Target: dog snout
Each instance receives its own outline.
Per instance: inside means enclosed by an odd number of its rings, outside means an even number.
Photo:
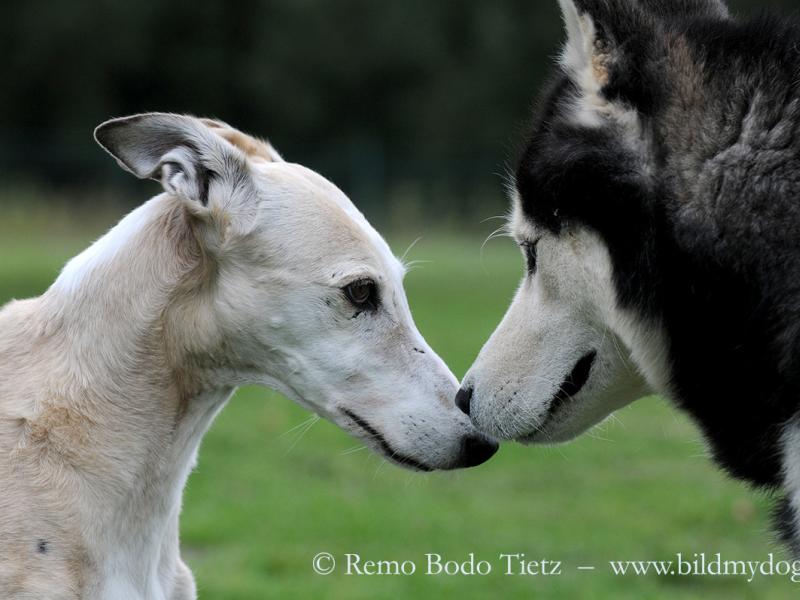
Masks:
[[[497,442],[481,434],[469,434],[462,440],[461,449],[461,456],[457,468],[468,468],[477,466],[487,461],[497,452],[499,445]]]
[[[470,416],[471,402],[473,394],[473,390],[472,386],[466,386],[459,389],[455,397],[455,404],[465,415]]]

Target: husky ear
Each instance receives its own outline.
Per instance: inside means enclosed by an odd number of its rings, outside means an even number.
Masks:
[[[624,58],[618,51],[632,38],[643,40],[654,37],[656,23],[668,19],[701,17],[726,19],[729,12],[723,0],[559,0],[568,35],[568,39],[562,60],[565,67],[576,73],[583,73],[588,68],[593,68],[594,73],[588,73],[596,79],[602,79],[611,61]]]
[[[597,126],[609,115],[632,124],[630,117],[637,112],[643,114],[651,112],[661,96],[662,85],[658,78],[658,70],[652,67],[664,53],[664,36],[659,33],[664,26],[657,17],[632,0],[559,0],[562,9],[568,37],[561,59],[562,68],[578,90],[577,119],[590,126]]]
[[[562,58],[562,65],[575,76],[578,85],[603,87],[608,77],[608,71],[611,62],[619,58],[618,54],[621,47],[631,37],[644,34],[647,28],[647,19],[636,3],[626,0],[559,0],[568,37]]]
[[[159,180],[166,191],[188,201],[197,212],[201,212],[209,206],[209,188],[212,178],[219,176],[229,180],[234,173],[222,172],[236,170],[241,174],[246,173],[246,160],[243,154],[222,138],[214,134],[208,126],[198,119],[182,115],[162,113],[147,113],[107,121],[95,129],[95,140],[118,161],[121,167],[138,177]]]

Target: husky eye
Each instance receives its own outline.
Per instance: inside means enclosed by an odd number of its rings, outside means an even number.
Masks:
[[[526,241],[519,244],[522,249],[526,260],[528,273],[532,275],[535,274],[537,265],[537,247],[538,241],[534,242]]]
[[[356,307],[360,309],[375,309],[378,304],[377,288],[375,282],[369,279],[363,279],[350,283],[344,287],[343,291],[347,299]]]

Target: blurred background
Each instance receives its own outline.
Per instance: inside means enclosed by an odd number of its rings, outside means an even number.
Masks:
[[[92,129],[106,118],[155,109],[218,117],[247,132],[269,138],[288,160],[305,164],[336,182],[388,238],[399,255],[420,235],[408,258],[422,262],[407,278],[408,295],[421,331],[461,377],[502,315],[522,271],[514,244],[501,238],[482,245],[506,209],[504,178],[522,142],[530,107],[553,63],[563,35],[556,0],[439,1],[293,0],[86,2],[32,0],[5,4],[0,39],[5,73],[0,113],[0,302],[43,292],[66,261],[158,188],[124,174],[92,141]],[[728,559],[758,560],[781,551],[768,534],[769,499],[728,480],[711,465],[695,428],[658,398],[644,400],[574,444],[557,448],[504,447],[495,460],[474,471],[426,476],[405,473],[366,453],[330,424],[315,421],[288,401],[266,390],[245,389],[225,409],[204,443],[198,470],[189,481],[182,523],[184,553],[197,576],[201,598],[328,597],[334,598],[475,597],[499,592],[511,597],[574,598],[788,598],[800,588],[781,577],[745,581],[735,578],[613,577],[606,561],[618,559],[671,559],[676,553],[721,552]],[[361,553],[365,558],[422,561],[427,551],[464,561],[470,553],[494,561],[501,551],[565,561],[562,577],[318,577],[311,571],[311,558],[320,551]],[[738,15],[763,9],[796,10],[797,0],[730,1]],[[597,564],[595,573],[576,572],[578,564]]]

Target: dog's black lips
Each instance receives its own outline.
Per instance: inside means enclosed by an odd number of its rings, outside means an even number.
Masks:
[[[391,447],[382,434],[373,427],[365,420],[353,412],[347,409],[342,409],[342,412],[366,432],[379,445],[387,457],[401,465],[406,466],[422,471],[428,472],[434,469],[414,459],[397,452]]]
[[[548,408],[545,424],[549,423],[565,404],[573,398],[584,386],[588,380],[593,364],[596,358],[597,353],[593,350],[580,359],[561,385],[554,397]]]

